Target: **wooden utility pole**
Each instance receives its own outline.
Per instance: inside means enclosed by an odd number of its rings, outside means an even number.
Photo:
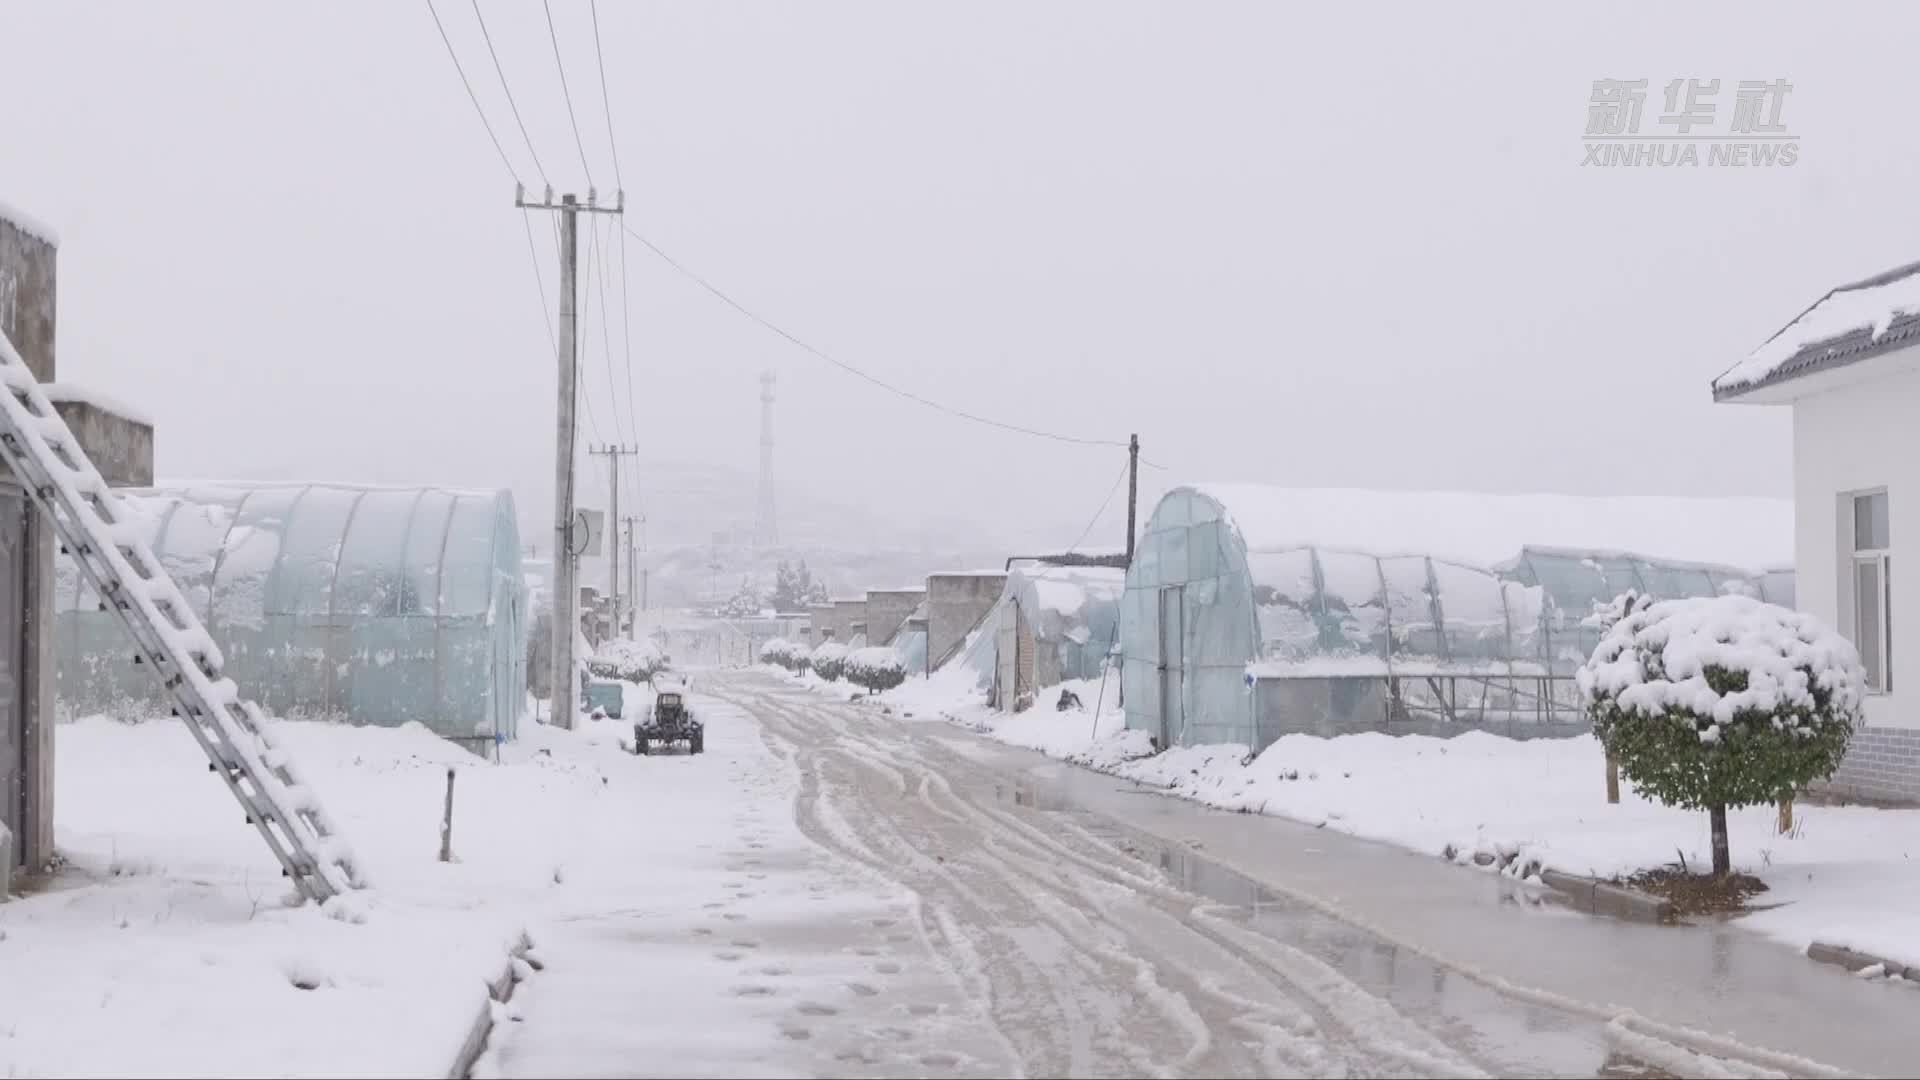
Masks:
[[[1135,549],[1138,484],[1137,483],[1140,445],[1138,435],[1134,434],[1130,438],[1129,448],[1128,499],[1126,554],[1128,565],[1132,562]]]
[[[619,467],[621,456],[635,456],[637,450],[631,446],[623,447],[613,444],[589,450],[592,456],[607,456],[610,462],[610,521],[614,523],[615,534],[606,554],[610,572],[610,589],[612,605],[614,633],[618,635],[620,627],[621,598],[620,579],[621,559],[617,528],[621,520],[619,512]]]
[[[622,214],[625,203],[622,191],[614,207],[600,207],[591,187],[584,205],[571,193],[556,203],[550,186],[541,202],[527,202],[523,185],[516,185],[516,208],[554,211],[561,214],[559,323],[556,350],[558,381],[554,562],[551,719],[562,728],[571,729],[579,707],[574,640],[579,628],[574,492],[577,431],[577,217],[580,212]]]

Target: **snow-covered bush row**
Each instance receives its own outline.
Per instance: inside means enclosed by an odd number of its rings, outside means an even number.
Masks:
[[[854,650],[845,658],[844,673],[848,681],[865,688],[871,693],[891,689],[905,682],[905,666],[899,655],[890,647],[874,646]]]
[[[822,644],[811,651],[809,659],[813,672],[823,679],[831,681],[841,679],[848,653],[847,646],[830,641]]]
[[[617,679],[643,683],[668,666],[664,653],[653,642],[613,639],[602,643],[586,661],[587,672],[595,677]]]
[[[1854,646],[1814,617],[1739,595],[1654,602],[1628,594],[1613,610],[1617,617],[1576,677],[1597,736],[1635,788],[1669,805],[1710,812],[1715,873],[1730,873],[1725,817],[1727,808],[1781,802],[1812,781],[1827,778],[1838,766],[1862,711],[1866,680]]]
[[[797,674],[806,672],[810,666],[810,650],[806,646],[780,638],[776,638],[764,643],[758,656],[761,662],[777,665]]]

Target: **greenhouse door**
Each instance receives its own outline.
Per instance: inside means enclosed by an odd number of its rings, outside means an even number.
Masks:
[[[1183,727],[1184,675],[1184,619],[1183,586],[1161,588],[1159,595],[1160,744],[1164,749],[1173,746],[1175,734]]]

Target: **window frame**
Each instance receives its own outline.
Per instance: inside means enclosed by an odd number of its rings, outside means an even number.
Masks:
[[[1894,690],[1892,667],[1892,600],[1890,580],[1891,530],[1891,499],[1885,486],[1847,492],[1844,503],[1849,541],[1845,564],[1847,576],[1846,587],[1850,610],[1848,622],[1855,643],[1868,674],[1868,693],[1887,694]],[[1875,629],[1875,658],[1878,662],[1878,679],[1874,679],[1874,667],[1868,663],[1867,646],[1861,616],[1861,566],[1872,564],[1875,569],[1878,623]],[[1877,498],[1886,499],[1887,531],[1884,547],[1867,547],[1858,533],[1860,500]]]

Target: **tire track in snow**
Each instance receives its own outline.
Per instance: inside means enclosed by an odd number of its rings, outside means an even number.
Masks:
[[[756,693],[750,703],[777,736],[794,740],[798,759],[810,757],[804,739],[832,738],[841,743],[836,759],[888,763],[880,773],[897,792],[907,785],[891,783],[903,767],[922,773],[915,800],[950,826],[962,826],[973,845],[968,857],[1002,895],[1024,898],[1017,906],[988,899],[936,860],[934,877],[957,887],[972,935],[1005,936],[1006,925],[1045,925],[1075,953],[1048,973],[1058,1017],[1070,1026],[1064,1071],[1084,1075],[1093,1047],[1072,1022],[1087,1015],[1071,999],[1094,988],[1072,985],[1076,971],[1106,983],[1097,993],[1126,1002],[1127,1033],[1110,1033],[1106,1043],[1121,1072],[1161,1075],[1301,1071],[1316,1074],[1387,1071],[1483,1075],[1431,1038],[1382,1038],[1378,1033],[1385,1005],[1351,984],[1336,985],[1348,998],[1376,1002],[1365,1026],[1342,1024],[1328,1001],[1325,981],[1307,983],[1323,996],[1302,995],[1298,982],[1235,954],[1230,944],[1181,917],[1197,906],[1199,898],[1057,844],[1014,816],[976,805],[953,790],[944,775],[909,741],[856,730],[812,705]],[[911,879],[916,870],[925,875],[932,836],[906,836],[899,815],[878,810],[861,821],[863,856],[884,847],[902,862],[876,868],[924,895],[930,883]],[[1004,1028],[1019,1025],[1006,1006],[1032,1002],[997,987],[989,1004]],[[1009,1031],[1036,1072],[1059,1071],[1030,1039]],[[1194,975],[1190,954],[1197,947],[1207,950],[1207,978]],[[1220,986],[1220,969],[1234,972],[1238,993]],[[1142,906],[1150,927],[1115,907]],[[1195,1000],[1226,1016],[1207,1020]],[[1029,981],[1002,971],[1002,983]],[[992,982],[991,959],[981,965]],[[1401,1020],[1396,1036],[1412,1026]]]

